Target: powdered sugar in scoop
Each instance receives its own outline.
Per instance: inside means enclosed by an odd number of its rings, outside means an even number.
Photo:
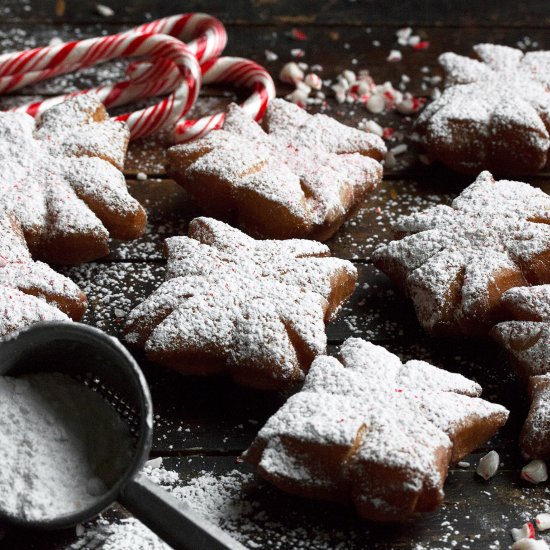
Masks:
[[[4,514],[28,521],[43,521],[78,512],[97,502],[98,498],[120,477],[130,461],[132,440],[128,427],[100,395],[65,375],[39,373],[18,378],[0,377],[0,460],[0,470],[0,508]]]

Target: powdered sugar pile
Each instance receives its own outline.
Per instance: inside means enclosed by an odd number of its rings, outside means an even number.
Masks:
[[[499,306],[488,299],[493,279],[499,273],[509,273],[508,286],[518,286],[539,280],[544,273],[536,261],[538,255],[547,251],[550,234],[550,226],[532,221],[550,219],[550,197],[542,191],[525,183],[503,180],[495,182],[490,173],[483,171],[472,185],[465,190],[448,206],[437,206],[426,211],[398,219],[394,229],[407,237],[378,247],[373,256],[375,265],[383,270],[409,294],[413,301],[420,322],[426,330],[444,333],[475,333],[489,330]],[[451,303],[449,296],[461,296]]]
[[[353,502],[359,514],[370,519],[402,519],[416,511],[417,502],[421,502],[423,511],[435,508],[442,500],[446,469],[441,469],[442,449],[446,449],[447,460],[458,460],[482,442],[475,433],[484,424],[483,434],[494,433],[506,420],[508,413],[503,407],[476,398],[482,392],[479,386],[460,375],[447,372],[422,361],[412,360],[403,365],[399,358],[383,348],[360,339],[350,338],[341,347],[342,364],[332,357],[322,356],[315,359],[301,391],[290,398],[268,421],[244,456],[246,460],[257,466],[260,474],[280,488],[296,494],[338,501],[345,499]],[[460,432],[469,422],[473,424],[467,435]],[[388,478],[400,481],[388,485]]]
[[[0,464],[0,490],[2,497],[0,507],[5,514],[30,521],[41,521],[64,516],[85,509],[96,502],[119,477],[126,467],[131,456],[132,441],[128,427],[98,394],[66,376],[55,374],[33,374],[18,378],[0,377]]]
[[[207,218],[199,218],[190,223],[190,238],[176,237],[167,240],[168,261],[166,282],[144,302],[131,312],[128,318],[127,341],[144,344],[150,358],[172,365],[170,355],[197,354],[199,349],[209,350],[210,360],[218,364],[218,370],[237,372],[248,365],[254,365],[250,378],[264,377],[273,384],[286,385],[300,381],[313,356],[324,352],[326,345],[324,321],[333,315],[353,286],[356,271],[348,261],[327,257],[330,251],[322,244],[306,240],[257,241],[223,223]],[[300,358],[297,349],[306,349],[309,361]],[[182,370],[188,361],[180,361]]]
[[[170,547],[160,539],[144,525],[134,518],[127,518],[114,523],[108,521],[105,519],[101,518],[96,522],[77,533],[79,536],[77,541],[70,545],[66,550],[94,550],[98,549],[105,550],[170,550]]]

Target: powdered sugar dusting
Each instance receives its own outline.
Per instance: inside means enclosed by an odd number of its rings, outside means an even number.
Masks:
[[[295,105],[278,99],[271,101],[264,120],[265,132],[236,105],[230,106],[223,130],[214,132],[197,142],[172,148],[170,154],[176,179],[194,196],[202,196],[197,190],[203,179],[215,178],[229,188],[230,199],[242,225],[268,237],[280,237],[285,224],[289,225],[286,236],[306,236],[330,230],[330,234],[334,232],[354,204],[381,180],[382,170],[379,161],[385,153],[385,146],[379,137],[343,125],[324,115],[310,115]],[[273,221],[261,220],[260,214],[248,211],[246,205],[249,200],[261,200],[280,220],[281,227],[269,229]],[[208,209],[209,204],[199,198],[201,205]]]
[[[519,173],[540,170],[546,163],[550,139],[547,126],[550,101],[548,69],[550,65],[550,52],[540,51],[524,53],[514,48],[490,44],[478,44],[474,49],[481,61],[449,53],[440,56],[440,62],[447,74],[444,93],[421,113],[417,126],[423,135],[428,149],[433,156],[459,170],[471,173],[483,169],[488,169],[510,173]]]
[[[278,241],[257,241],[221,222],[206,218],[199,218],[190,223],[190,237],[173,237],[166,241],[168,254],[167,281],[144,302],[131,312],[128,319],[127,340],[133,343],[141,343],[152,358],[170,364],[163,354],[197,354],[202,348],[205,358],[222,363],[222,369],[236,369],[240,365],[252,365],[264,372],[257,373],[277,386],[301,380],[313,357],[326,349],[324,321],[330,319],[353,288],[356,272],[350,262],[328,257],[328,248],[313,241],[298,240]],[[181,361],[181,369],[185,368],[186,361]]]
[[[383,348],[359,339],[350,338],[343,345],[341,351],[342,363],[331,357],[321,356],[314,361],[302,391],[291,397],[260,431],[245,457],[259,468],[260,473],[279,487],[301,495],[339,501],[346,498],[354,503],[360,515],[373,519],[402,519],[416,511],[417,502],[424,502],[423,506],[432,509],[441,502],[446,471],[437,466],[443,455],[449,460],[458,460],[469,450],[461,446],[458,457],[453,451],[453,445],[460,436],[461,427],[471,422],[489,423],[495,432],[505,421],[508,414],[505,408],[476,398],[482,392],[479,386],[460,375],[441,370],[425,362],[412,360],[403,365],[399,358]],[[387,483],[389,477],[396,482]],[[347,490],[348,482],[353,490]]]
[[[44,243],[61,236],[92,236],[106,244],[109,235],[102,221],[113,226],[113,218],[124,219],[138,214],[142,208],[128,193],[123,175],[116,167],[122,167],[129,132],[124,124],[107,119],[101,103],[94,96],[77,96],[45,111],[37,127],[32,117],[24,113],[0,112],[0,208],[18,220],[33,251],[40,249]]]
[[[18,224],[10,217],[0,216],[0,337],[37,322],[49,320],[70,321],[66,312],[79,319],[86,306],[85,297],[77,286],[67,278],[57,273],[45,264],[40,262],[33,262]]]
[[[514,288],[503,294],[502,301],[516,320],[503,322],[494,327],[492,334],[495,339],[502,344],[514,358],[519,372],[528,382],[529,393],[531,400],[531,407],[522,431],[521,442],[523,453],[531,458],[550,458],[550,445],[546,442],[550,441],[550,285]]]
[[[427,331],[438,333],[476,333],[486,331],[493,323],[501,304],[490,295],[508,289],[501,285],[515,286],[539,281],[545,270],[537,262],[537,258],[548,250],[550,226],[545,222],[550,219],[550,196],[524,183],[504,180],[496,182],[488,172],[483,172],[472,185],[465,190],[448,206],[437,206],[423,212],[400,218],[393,227],[406,237],[377,248],[373,256],[375,264],[405,289],[412,299],[420,322]],[[507,282],[498,286],[495,279],[502,274],[508,275]]]

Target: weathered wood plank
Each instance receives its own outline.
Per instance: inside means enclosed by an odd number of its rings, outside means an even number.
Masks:
[[[353,2],[340,1],[299,3],[252,0],[229,4],[221,0],[195,0],[183,6],[175,0],[165,1],[136,0],[130,3],[119,0],[110,0],[106,3],[114,9],[115,15],[109,19],[137,24],[143,21],[184,11],[204,11],[216,16],[229,23],[248,25],[268,24],[295,25],[343,24],[354,26],[395,24],[400,25],[424,25],[463,26],[482,25],[488,27],[501,26],[528,26],[541,27],[549,22],[550,18],[544,2],[532,1],[521,3],[490,0],[481,4],[473,0],[468,0],[458,3],[447,0],[412,1],[406,4],[383,2],[379,0],[361,0]],[[10,20],[44,22],[69,22],[73,24],[88,22],[102,22],[106,20],[95,10],[93,1],[77,2],[64,1],[65,9],[60,12],[58,0],[45,0],[39,3],[15,0],[4,0],[0,16]]]
[[[424,39],[429,41],[430,47],[421,51],[397,45],[395,32],[398,26],[374,27],[368,33],[361,27],[328,26],[307,28],[308,41],[291,40],[284,32],[290,29],[269,25],[246,30],[239,26],[228,25],[229,42],[223,54],[251,58],[263,64],[275,78],[283,64],[293,59],[291,49],[302,48],[305,54],[298,60],[310,64],[322,64],[322,78],[333,78],[346,69],[358,70],[368,69],[376,82],[392,81],[396,87],[405,73],[411,80],[406,87],[416,95],[427,93],[424,84],[427,77],[441,75],[437,60],[441,52],[452,51],[471,56],[473,45],[482,42],[492,42],[515,46],[528,34],[530,39],[540,49],[550,49],[550,43],[545,29],[503,28],[495,27],[491,28],[475,27],[461,29],[460,33],[433,27],[421,27],[414,30]],[[0,45],[3,52],[14,51],[48,44],[55,37],[66,41],[119,32],[128,29],[129,25],[106,22],[80,25],[76,28],[71,25],[34,25],[0,22]],[[22,92],[50,95],[82,89],[123,79],[127,61],[118,60],[99,67],[84,69],[75,74],[62,75],[36,85]],[[395,64],[387,62],[389,51],[396,48],[402,51],[403,59]],[[275,52],[280,58],[269,63],[265,56],[266,49]],[[279,95],[287,93],[291,88],[277,81]],[[209,87],[202,92],[219,95],[222,91]]]
[[[373,249],[380,243],[391,238],[391,223],[397,216],[420,210],[439,203],[448,203],[472,179],[460,178],[450,175],[451,182],[444,180],[418,183],[412,180],[385,180],[377,190],[367,197],[358,210],[327,243],[334,255],[345,259],[368,260]],[[104,261],[128,260],[133,261],[158,261],[163,259],[162,245],[166,237],[185,234],[188,222],[202,212],[181,187],[171,180],[161,179],[143,181],[128,180],[130,192],[145,206],[150,220],[144,237],[129,242],[111,241],[111,254]]]

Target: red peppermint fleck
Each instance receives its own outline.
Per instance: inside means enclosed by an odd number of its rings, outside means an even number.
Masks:
[[[430,45],[429,41],[420,41],[419,43],[413,46],[413,49],[418,50],[423,50],[428,49]]]
[[[382,211],[380,207],[376,207],[375,211],[377,215],[378,214],[381,214]]]
[[[290,33],[291,37],[297,40],[299,40],[304,41],[308,39],[308,36],[302,31],[296,28],[292,28],[291,32]]]
[[[412,100],[413,109],[416,111],[420,109],[425,103],[427,98],[413,97]]]
[[[383,138],[386,139],[390,139],[393,135],[395,131],[392,127],[387,127],[383,129]]]
[[[404,392],[403,391],[403,389],[397,388],[395,388],[395,392],[400,393]]]

